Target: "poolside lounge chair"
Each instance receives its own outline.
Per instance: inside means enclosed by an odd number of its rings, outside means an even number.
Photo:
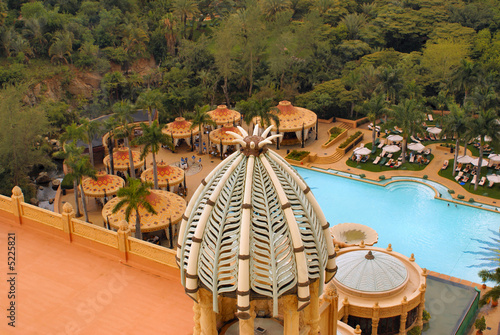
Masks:
[[[419,140],[415,137],[412,135],[411,137],[412,141],[419,143],[420,143],[420,140]]]
[[[385,139],[382,139],[380,142],[380,145],[379,143],[378,147],[380,150],[385,144]]]
[[[456,175],[458,176],[455,176],[455,180],[458,182],[462,177],[464,173],[465,172],[461,171]]]
[[[428,119],[431,123],[433,121],[433,117],[432,114],[428,114]]]
[[[470,177],[470,174],[466,174],[462,179],[461,181],[465,183],[469,181]]]
[[[380,157],[384,157],[386,155],[386,151],[384,150],[383,149],[380,155]]]
[[[402,165],[402,161],[399,161],[398,159],[397,163],[392,167],[394,168],[398,168]]]
[[[412,153],[411,155],[410,153],[410,157],[409,161],[410,163],[414,163],[415,157],[416,156]]]
[[[387,153],[387,158],[392,158],[393,154],[394,153],[389,153],[388,155]]]
[[[441,169],[442,170],[443,170],[447,169],[449,162],[448,160],[444,160],[443,165]]]
[[[483,186],[485,184],[486,178],[484,175],[479,182],[478,185]]]
[[[490,181],[488,185],[489,188],[493,187],[494,184],[496,184],[492,181]]]
[[[390,166],[394,164],[394,159],[390,158],[392,159],[388,159],[390,160],[384,165],[386,166]]]
[[[377,164],[378,164],[381,158],[380,156],[377,156],[373,162],[372,163],[376,165]]]
[[[384,156],[381,160],[379,165],[383,165],[387,162],[387,158],[385,157]]]
[[[471,184],[475,184],[477,179],[477,175],[474,175],[473,180],[472,178]]]

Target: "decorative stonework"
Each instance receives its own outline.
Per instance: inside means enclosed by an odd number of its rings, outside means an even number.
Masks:
[[[0,210],[5,210],[3,211],[11,212],[12,210],[12,200],[9,198],[2,195],[0,195]]]
[[[103,244],[116,248],[118,248],[118,242],[117,233],[94,225],[85,222],[77,219],[72,219],[72,228],[73,234],[90,239]]]
[[[176,266],[175,257],[174,253],[168,249],[160,247],[148,242],[138,240],[133,238],[128,239],[129,244],[129,248],[128,246],[129,253],[137,255],[160,263],[172,267]]]
[[[27,218],[53,227],[58,229],[63,230],[62,220],[61,219],[61,215],[35,206],[24,203],[21,204],[23,216]]]

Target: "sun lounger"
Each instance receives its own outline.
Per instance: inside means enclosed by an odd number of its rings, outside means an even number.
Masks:
[[[387,163],[387,158],[385,157],[384,156],[381,160],[379,165],[385,165],[386,161]]]
[[[376,165],[378,164],[381,158],[380,156],[377,156],[373,162],[372,163]]]
[[[428,119],[431,123],[433,121],[433,117],[432,114],[428,114]]]
[[[387,151],[383,150],[380,155],[380,157],[384,157],[386,154],[386,152]]]
[[[470,174],[466,174],[462,179],[462,183],[463,181],[464,183],[468,182],[470,178]]]
[[[398,133],[402,133],[402,129],[401,129],[396,126],[394,127],[394,131]]]
[[[412,135],[411,137],[412,141],[419,143],[420,143],[420,140],[419,140]]]
[[[392,159],[388,159],[390,160],[384,165],[386,166],[390,166],[394,164],[394,159],[390,158]]]
[[[380,149],[385,145],[385,140],[381,140],[379,145],[378,146],[379,150]]]
[[[462,172],[464,171],[460,171],[455,177],[455,180],[458,182],[462,177],[464,173]]]
[[[402,161],[398,161],[393,167],[394,168],[398,168],[402,165]]]
[[[474,175],[473,180],[472,178],[471,184],[475,184],[477,179],[477,175]]]
[[[444,160],[443,165],[441,169],[442,170],[443,170],[447,169],[449,162],[448,160]]]
[[[492,181],[490,181],[488,185],[489,188],[493,187],[494,184],[496,184]]]
[[[482,186],[484,185],[486,181],[486,177],[484,175],[479,182],[478,185]]]
[[[393,154],[394,153],[389,153],[388,155],[387,153],[387,158],[392,158]]]
[[[368,161],[369,157],[368,154],[367,156],[363,156],[361,160],[361,163],[364,163]]]
[[[415,156],[416,155],[412,154],[411,153],[409,161],[410,163],[414,163],[415,157]]]

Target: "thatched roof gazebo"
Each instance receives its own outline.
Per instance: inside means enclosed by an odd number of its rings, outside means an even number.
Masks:
[[[238,137],[234,134],[241,136],[242,134],[238,128],[233,126],[232,123],[229,123],[220,128],[211,131],[209,136],[211,143],[217,146],[219,152],[226,153],[228,145],[236,145],[238,150],[239,146],[237,141]],[[222,148],[220,147],[222,143]]]
[[[218,126],[222,126],[227,124],[228,123],[235,123],[239,124],[240,123],[241,115],[238,111],[228,109],[226,105],[219,105],[216,109],[208,112],[209,115],[212,119]]]
[[[121,177],[114,175],[110,175],[103,171],[96,172],[97,181],[91,178],[87,178],[82,181],[82,186],[84,194],[88,196],[97,198],[111,196],[116,194],[120,188],[121,188],[125,185],[125,181]]]
[[[153,207],[157,213],[156,215],[149,213],[146,209],[139,207],[140,220],[141,224],[141,232],[152,232],[168,228],[170,222],[175,227],[181,220],[186,207],[186,202],[182,197],[170,192],[159,190],[150,190],[150,195],[147,196],[147,200]],[[125,214],[126,206],[124,206],[117,212],[113,214],[112,211],[121,198],[115,197],[105,204],[102,211],[102,216],[105,222],[109,222],[109,226],[119,230],[120,223],[125,219]],[[135,213],[133,210],[129,218],[129,227],[132,232],[135,232]]]
[[[115,170],[124,172],[130,169],[129,151],[127,147],[121,147],[113,152],[113,165]],[[139,169],[144,164],[144,160],[141,160],[140,156],[140,152],[135,151],[131,151],[132,153],[132,157],[133,161],[134,169]],[[110,164],[110,158],[108,154],[104,159],[103,162],[109,170]]]
[[[184,179],[185,171],[178,167],[169,165],[163,162],[158,162],[157,166],[158,186],[164,188],[164,187],[173,186],[179,185]],[[144,182],[154,182],[153,168],[149,168],[142,173],[140,178]]]
[[[167,124],[162,130],[162,132],[172,137],[173,139],[174,146],[177,146],[179,140],[184,139],[189,146],[191,146],[191,142],[196,135],[199,134],[199,128],[197,127],[191,129],[192,122],[186,120],[182,117],[177,117],[174,121]]]

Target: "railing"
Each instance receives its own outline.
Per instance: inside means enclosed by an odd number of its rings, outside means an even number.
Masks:
[[[89,239],[114,248],[118,248],[118,236],[116,232],[108,230],[98,226],[76,219],[71,219],[71,233],[74,235]]]
[[[0,195],[0,210],[11,212],[12,208],[12,200],[6,196]]]
[[[127,249],[129,253],[146,258],[153,261],[161,263],[161,264],[177,268],[175,257],[175,252],[169,249],[164,248],[148,242],[142,241],[134,238],[128,237],[128,245]]]
[[[55,213],[51,211],[44,209],[40,208],[36,206],[25,203],[21,203],[21,211],[22,217],[53,227],[60,230],[63,230],[63,226],[61,218],[61,214]]]

